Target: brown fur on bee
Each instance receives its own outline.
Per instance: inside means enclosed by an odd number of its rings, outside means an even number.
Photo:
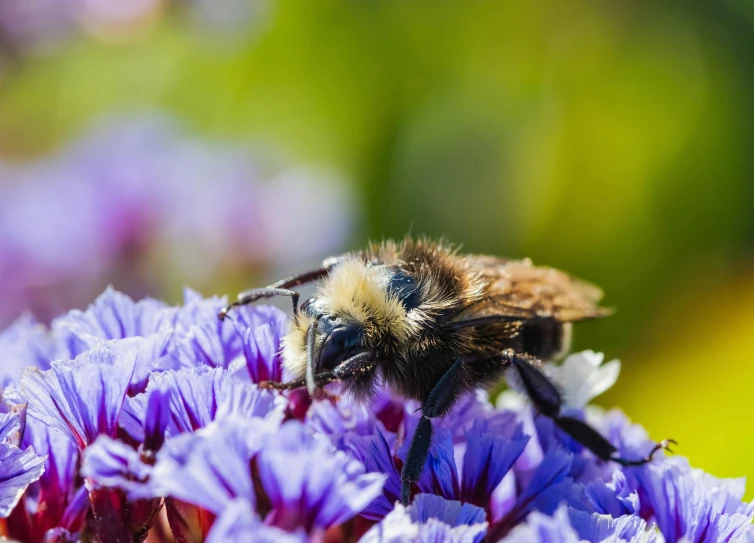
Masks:
[[[598,288],[551,268],[533,266],[529,260],[514,261],[479,255],[464,255],[448,244],[424,239],[406,239],[400,242],[388,241],[326,261],[330,272],[321,282],[314,297],[302,306],[283,341],[283,357],[286,368],[298,377],[304,376],[307,364],[306,336],[309,325],[324,316],[359,331],[359,349],[376,353],[378,371],[362,374],[345,385],[354,394],[368,394],[378,375],[405,396],[422,400],[459,356],[470,361],[463,388],[498,380],[502,371],[492,371],[485,361],[508,348],[544,360],[555,358],[568,349],[571,322],[604,316],[607,310],[596,307],[602,293]]]

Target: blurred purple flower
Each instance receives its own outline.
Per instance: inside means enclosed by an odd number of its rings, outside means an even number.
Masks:
[[[84,451],[81,475],[88,479],[90,487],[110,487],[122,489],[132,499],[151,498],[151,492],[145,489],[145,484],[149,480],[152,470],[152,466],[144,462],[139,453],[131,447],[102,434],[97,440]]]
[[[233,541],[245,541],[259,543],[305,543],[311,540],[303,529],[290,533],[275,527],[266,525],[253,513],[254,509],[253,504],[247,500],[240,498],[232,501],[225,509],[221,516],[217,519],[207,537],[206,543],[225,543]]]
[[[54,356],[55,348],[54,343],[45,326],[37,322],[31,315],[25,314],[5,330],[0,333],[0,351],[5,361],[0,367],[0,388],[5,388],[13,384],[17,384],[22,372],[25,367],[36,367],[44,370],[49,368],[50,361]]]
[[[187,282],[206,283],[217,273],[232,270],[263,272],[339,251],[353,221],[354,202],[345,185],[333,176],[305,170],[282,170],[241,144],[208,142],[186,136],[177,123],[155,114],[103,121],[56,154],[25,165],[0,163],[0,236],[0,293],[6,303],[0,309],[0,325],[9,322],[27,307],[45,321],[65,308],[78,306],[94,294],[92,289],[111,281],[132,294],[162,291],[167,276]],[[144,266],[159,254],[161,265]],[[286,213],[279,213],[280,201],[286,201]]]
[[[114,0],[25,0],[21,2],[0,2],[0,30],[4,35],[5,46],[12,46],[17,54],[23,52],[38,54],[48,52],[62,45],[78,32],[107,42],[131,41],[145,34],[162,16],[169,6],[184,15],[184,4],[177,0],[137,0],[129,2]],[[238,0],[222,0],[211,2],[204,0],[189,0],[188,4],[191,26],[210,34],[216,41],[228,37],[223,34],[237,34],[261,31],[272,7],[272,0],[256,0],[252,3]]]

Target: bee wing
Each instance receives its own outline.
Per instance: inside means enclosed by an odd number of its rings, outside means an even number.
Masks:
[[[533,266],[529,260],[506,260],[494,257],[473,255],[469,257],[470,265],[477,267],[486,283],[485,294],[481,299],[465,308],[453,318],[453,322],[475,319],[525,320],[540,318],[552,318],[564,322],[579,321],[602,317],[611,314],[610,310],[597,305],[603,294],[599,287],[571,276],[554,268]]]

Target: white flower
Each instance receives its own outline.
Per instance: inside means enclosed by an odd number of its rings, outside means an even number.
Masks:
[[[620,361],[616,359],[603,364],[604,354],[589,350],[569,355],[561,365],[547,364],[544,369],[547,374],[561,390],[565,406],[576,408],[583,408],[595,398],[613,386],[617,380],[620,372]]]
[[[561,364],[545,364],[543,370],[560,391],[563,399],[563,406],[580,409],[586,407],[591,401],[614,385],[620,373],[620,361],[616,359],[603,364],[604,354],[589,350],[569,355]],[[510,389],[503,392],[498,398],[496,404],[498,408],[507,409],[519,409],[524,401],[524,392],[521,386],[515,369],[511,367],[506,376]]]

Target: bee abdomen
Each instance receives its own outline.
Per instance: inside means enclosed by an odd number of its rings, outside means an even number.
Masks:
[[[524,352],[544,361],[558,358],[567,352],[570,347],[571,324],[560,322],[554,319],[543,319],[526,323],[519,334],[520,349]]]

